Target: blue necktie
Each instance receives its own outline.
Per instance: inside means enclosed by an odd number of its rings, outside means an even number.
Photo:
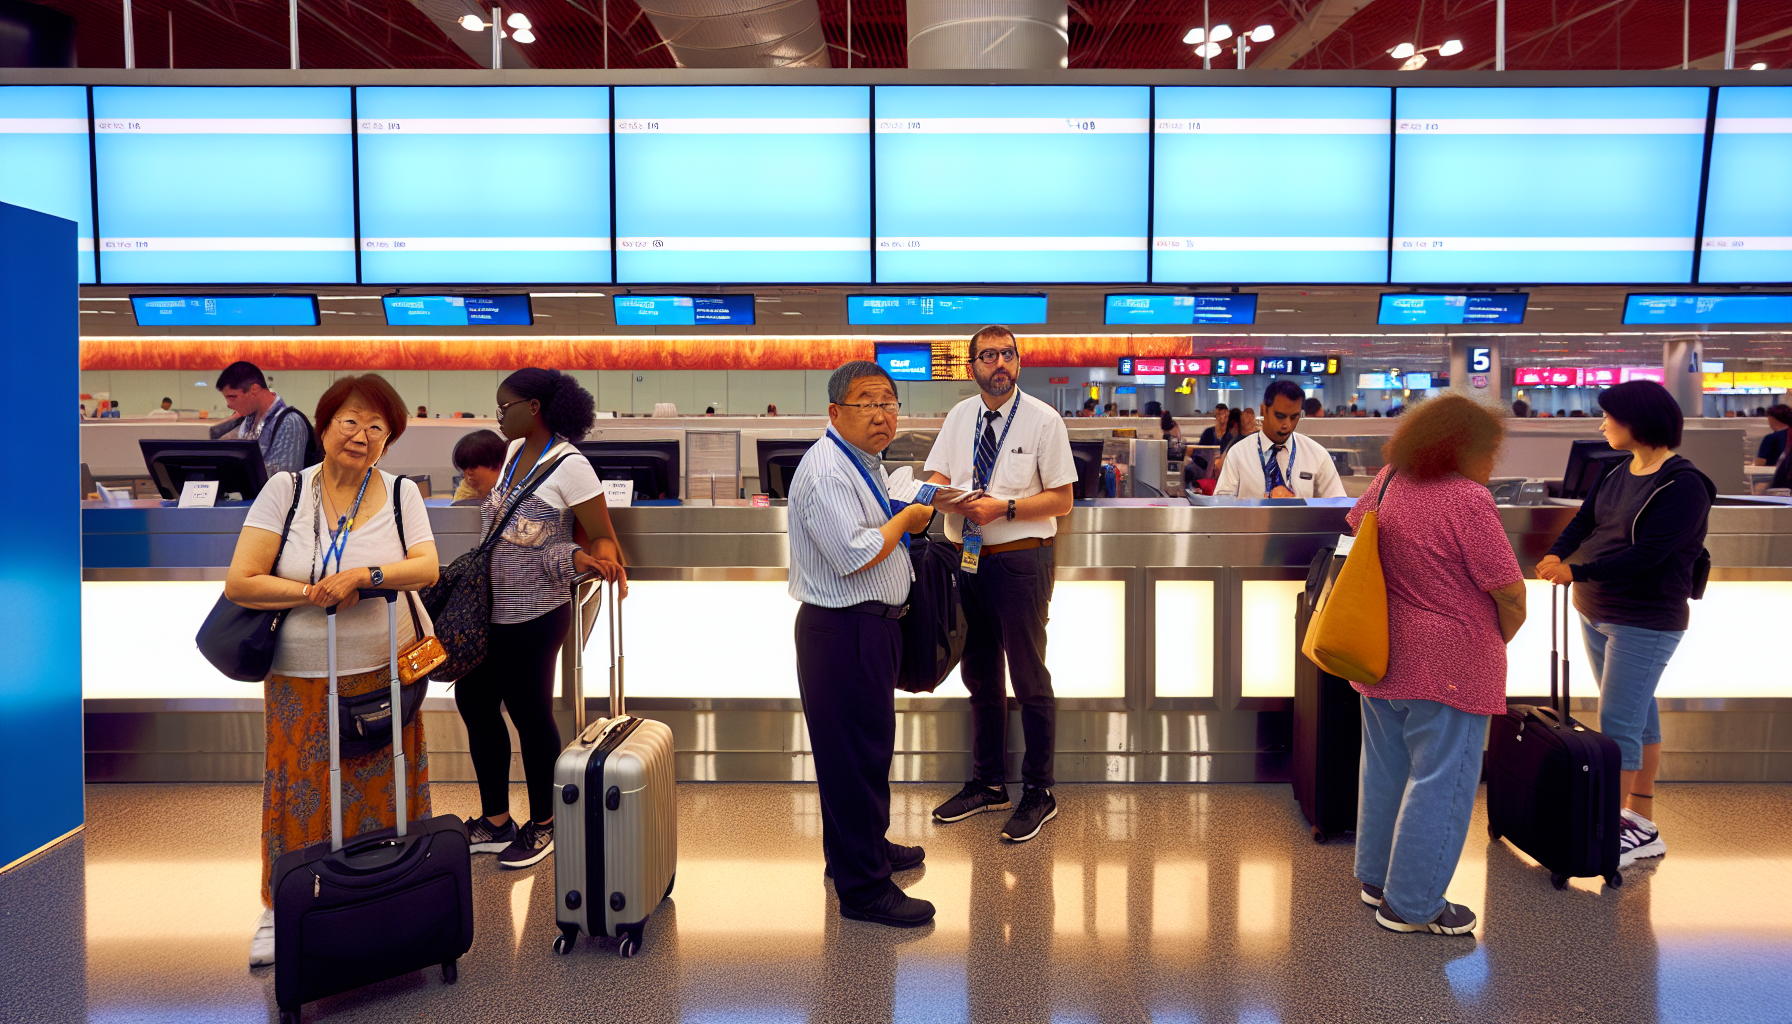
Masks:
[[[1266,494],[1271,493],[1278,487],[1287,487],[1283,473],[1277,461],[1277,456],[1286,449],[1286,445],[1272,445],[1266,476],[1265,486]]]
[[[984,414],[985,428],[980,439],[974,464],[974,474],[973,487],[987,488],[990,474],[997,457],[998,440],[993,428],[993,422],[999,415],[999,411],[989,410]]]

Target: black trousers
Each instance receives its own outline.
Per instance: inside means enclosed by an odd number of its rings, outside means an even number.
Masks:
[[[501,710],[507,710],[519,736],[532,820],[543,821],[556,814],[552,791],[553,768],[563,745],[551,705],[555,666],[571,624],[571,602],[521,624],[490,624],[486,656],[478,666],[455,684],[456,703],[468,733],[469,752],[478,779],[483,817],[508,812],[511,744]]]
[[[901,660],[901,630],[898,620],[804,604],[796,615],[795,638],[798,681],[818,782],[825,852],[831,865],[837,894],[843,902],[863,906],[884,893],[889,885],[890,867],[886,837],[890,820],[890,773],[895,739],[894,693]]]
[[[1007,682],[1011,682],[1020,709],[1026,748],[1022,769],[1022,782],[1034,787],[1054,786],[1055,702],[1050,673],[1045,664],[1046,628],[1053,589],[1055,564],[1051,546],[981,556],[978,573],[960,573],[968,630],[960,674],[971,696],[975,780],[991,787],[1006,783],[1007,717]]]

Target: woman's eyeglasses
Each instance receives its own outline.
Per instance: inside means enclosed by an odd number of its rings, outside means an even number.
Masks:
[[[500,403],[497,408],[496,419],[501,421],[509,408],[515,405],[524,403],[532,400],[515,400],[507,403]]]
[[[336,429],[344,438],[352,438],[358,434],[365,432],[368,443],[372,445],[382,444],[388,435],[388,430],[384,426],[377,424],[364,425],[351,418],[338,417],[333,422]]]

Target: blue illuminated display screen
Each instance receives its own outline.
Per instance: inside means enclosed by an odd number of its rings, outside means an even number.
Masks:
[[[310,295],[270,296],[219,295],[215,296],[134,296],[130,299],[139,326],[202,326],[225,327],[256,326],[316,326],[319,319],[315,297]]]
[[[1111,294],[1106,296],[1105,324],[1175,325],[1212,324],[1253,324],[1258,295],[1252,294],[1199,295]]]
[[[956,295],[872,296],[847,296],[849,325],[941,325],[1042,324],[1047,321],[1047,297],[1043,295]]]
[[[1792,280],[1792,189],[1785,186],[1792,181],[1792,87],[1720,87],[1711,149],[1699,273],[1700,282],[1782,282]],[[1778,187],[1763,187],[1768,182],[1778,183]]]
[[[501,283],[610,282],[609,91],[601,87],[360,87],[356,95],[362,276],[364,283]]]
[[[1627,87],[1619,88],[1401,88],[1396,97],[1392,282],[1482,282],[1690,282],[1709,90],[1701,87]]]
[[[901,381],[923,381],[932,379],[932,353],[930,343],[876,343],[875,356],[877,363],[887,371],[893,379]]]
[[[1493,294],[1479,295],[1457,294],[1382,294],[1378,322],[1383,325],[1486,324],[1523,324],[1528,301],[1528,294]]]
[[[619,326],[637,325],[693,326],[712,325],[753,325],[755,321],[754,297],[750,295],[686,296],[657,295],[651,296],[618,295],[613,299],[616,322]]]
[[[616,173],[617,273],[620,282],[810,282],[867,283],[871,280],[870,89],[862,86],[712,86],[708,87],[620,87],[616,89]]]
[[[1146,280],[1150,100],[1148,88],[1127,86],[879,86],[876,91],[876,270],[878,282],[1121,282]]]
[[[1623,320],[1626,325],[1668,324],[1677,325],[1754,324],[1792,324],[1792,294],[1712,295],[1632,294],[1627,297]]]
[[[1217,281],[1383,283],[1387,276],[1391,90],[1386,88],[1165,87],[1156,89],[1152,277],[1156,282],[1206,282]]]
[[[518,295],[480,296],[438,295],[434,296],[383,296],[386,319],[390,326],[527,326],[533,323],[529,296]]]
[[[351,283],[356,280],[353,163],[349,88],[328,87],[94,87],[93,92],[98,189],[100,274],[106,283]]]
[[[0,88],[0,201],[77,222],[79,283],[95,283],[93,215],[87,98],[85,86],[9,86]]]

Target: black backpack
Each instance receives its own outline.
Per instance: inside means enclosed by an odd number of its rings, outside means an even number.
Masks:
[[[297,416],[306,427],[306,438],[303,467],[304,469],[322,462],[323,455],[316,431],[304,413],[291,406],[287,406],[268,429],[277,432],[288,416]]]
[[[962,603],[959,572],[960,553],[952,544],[920,534],[911,535],[909,555],[915,574],[907,614],[902,617],[903,653],[897,688],[910,693],[931,693],[961,661],[967,633],[967,622]]]

